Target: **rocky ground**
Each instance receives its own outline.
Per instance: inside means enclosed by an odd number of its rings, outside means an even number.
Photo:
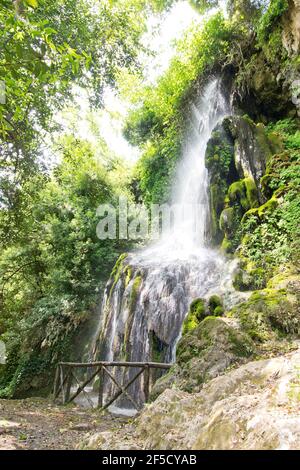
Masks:
[[[92,449],[194,449],[260,449],[264,450],[275,449],[300,449],[300,348],[293,352],[274,358],[249,362],[207,382],[199,393],[189,393],[173,388],[166,389],[153,403],[147,406],[138,418],[123,429],[112,432],[108,430],[91,434],[84,439],[81,448]]]
[[[123,417],[115,417],[110,414],[71,405],[63,407],[44,399],[0,400],[0,450],[75,449],[251,449],[300,449],[300,346],[299,349],[279,357],[249,362],[208,381],[199,393],[190,393],[174,388],[168,388],[134,420]]]
[[[114,417],[109,414],[102,414],[95,410],[88,410],[78,407],[69,405],[64,407],[54,405],[51,401],[43,399],[26,399],[22,400],[0,400],[0,450],[36,450],[75,449],[78,443],[86,436],[87,432],[94,433],[103,432],[109,430],[114,432],[120,429],[128,419],[120,417]]]

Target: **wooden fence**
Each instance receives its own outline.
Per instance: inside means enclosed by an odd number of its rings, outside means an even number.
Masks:
[[[55,401],[61,395],[63,404],[71,402],[82,392],[86,395],[87,399],[93,404],[85,390],[86,386],[98,377],[99,381],[98,394],[98,407],[104,410],[113,404],[121,395],[125,395],[135,408],[139,411],[140,407],[127,390],[140,376],[144,375],[144,387],[145,401],[147,402],[149,398],[150,388],[150,373],[151,369],[170,369],[172,364],[148,362],[104,362],[79,363],[61,362],[57,366],[54,385],[53,396]],[[137,368],[141,369],[125,384],[120,384],[108,368],[111,367]],[[117,392],[105,403],[103,402],[104,398],[103,390],[105,373],[117,388]],[[75,372],[78,368],[83,368],[91,371],[87,378],[81,383]],[[72,394],[71,392],[74,381],[77,385],[77,389]]]

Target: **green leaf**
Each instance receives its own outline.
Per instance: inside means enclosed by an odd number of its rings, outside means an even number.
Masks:
[[[33,8],[37,8],[38,6],[38,1],[36,0],[25,0],[25,3],[29,5],[29,6]]]

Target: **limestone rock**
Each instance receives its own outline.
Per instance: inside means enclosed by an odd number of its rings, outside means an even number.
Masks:
[[[234,116],[227,119],[234,141],[235,151],[234,155],[236,168],[240,178],[252,178],[257,186],[260,203],[264,202],[261,191],[260,179],[264,175],[266,168],[266,164],[269,158],[276,153],[281,150],[281,143],[275,139],[271,139],[267,136],[263,124],[256,124],[248,118],[240,116]]]
[[[290,55],[297,54],[300,52],[300,0],[289,0],[289,9],[285,14],[282,21],[283,25],[283,31],[282,36],[283,40],[283,44],[286,49]]]
[[[93,439],[89,437],[84,444],[85,448],[118,449],[131,448],[154,449],[218,449],[222,450],[239,449],[300,449],[300,418],[299,414],[300,394],[300,349],[295,352],[276,358],[251,362],[206,383],[200,393],[192,394],[174,389],[168,389],[153,403],[145,408],[133,425],[127,425],[120,431],[102,434]]]

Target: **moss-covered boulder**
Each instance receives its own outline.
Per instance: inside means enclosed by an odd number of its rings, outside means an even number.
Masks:
[[[300,283],[298,279],[291,284],[287,280],[282,288],[268,288],[254,292],[247,301],[235,306],[228,315],[239,319],[242,329],[254,340],[260,344],[261,350],[267,349],[270,345],[274,344],[275,350],[280,345],[275,343],[285,339],[299,338],[300,332]]]
[[[220,222],[219,220],[220,228],[225,234],[229,239],[234,233],[236,228],[236,224],[235,211],[233,207],[230,207],[223,210],[220,216]]]
[[[208,313],[205,300],[201,298],[196,298],[198,299],[193,300],[190,306],[188,314],[183,324],[183,334],[185,334],[197,327],[202,320],[208,315]]]
[[[210,315],[215,316],[221,316],[224,312],[223,302],[221,297],[219,295],[215,294],[211,296],[208,301],[208,306],[210,314]]]
[[[156,383],[152,392],[153,399],[166,388],[174,386],[189,392],[200,390],[204,382],[224,372],[228,367],[245,362],[254,352],[254,344],[250,338],[238,328],[238,324],[233,320],[220,318],[212,316],[208,316],[200,323],[198,327],[183,336],[178,345],[176,364],[170,371],[170,372]]]
[[[200,323],[208,316],[222,316],[224,313],[224,309],[223,302],[220,296],[215,294],[210,297],[207,302],[204,298],[197,298],[191,302],[188,314],[183,324],[183,335],[187,334],[199,326]]]

